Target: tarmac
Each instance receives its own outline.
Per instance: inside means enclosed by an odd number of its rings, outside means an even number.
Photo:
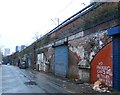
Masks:
[[[109,91],[107,92],[103,92],[105,93],[93,90],[93,84],[85,82],[72,80],[68,80],[67,78],[63,78],[58,76],[53,75],[55,74],[50,73],[46,72],[48,73],[42,71],[38,71],[29,69],[25,69],[26,72],[27,70],[27,76],[28,74],[31,78],[35,79],[37,84],[39,84],[39,79],[40,81],[39,77],[40,78],[43,76],[50,82],[60,87],[65,89],[65,91],[66,89],[68,93],[74,93],[89,94],[93,94],[97,95],[95,94],[99,95],[104,94],[104,95],[109,94],[116,95],[120,95],[120,93],[116,91],[112,90],[114,89],[109,89]]]

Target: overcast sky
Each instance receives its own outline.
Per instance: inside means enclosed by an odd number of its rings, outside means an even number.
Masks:
[[[36,33],[44,35],[55,27],[57,26],[58,22],[57,23],[57,18],[59,18],[60,22],[60,23],[67,19],[69,17],[73,15],[89,4],[89,0],[50,0],[0,0],[0,47],[1,45],[3,49],[6,48],[10,48],[12,53],[13,52],[15,51],[15,46],[18,45],[18,46],[23,45],[29,45],[36,39],[32,39],[34,38]]]

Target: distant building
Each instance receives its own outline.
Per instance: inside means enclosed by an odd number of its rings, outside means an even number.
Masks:
[[[27,47],[25,45],[21,45],[21,50],[25,49]]]
[[[6,56],[10,55],[10,49],[9,48],[5,48],[4,51],[4,56]]]
[[[15,51],[18,52],[16,51],[21,51],[21,47],[20,46],[16,46],[16,47]]]
[[[15,48],[16,52],[19,51],[20,51],[26,48],[26,46],[24,45],[20,45],[22,46],[16,46],[16,50]]]
[[[15,52],[16,50],[16,52],[20,50],[18,49],[19,47],[20,46],[16,46]]]

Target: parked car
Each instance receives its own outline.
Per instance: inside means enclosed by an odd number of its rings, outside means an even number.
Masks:
[[[10,65],[10,63],[7,63],[7,65]]]
[[[26,64],[25,61],[22,61],[19,66],[19,68],[24,69],[26,68]]]

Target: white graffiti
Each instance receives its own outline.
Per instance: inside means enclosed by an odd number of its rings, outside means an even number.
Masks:
[[[110,66],[103,65],[103,62],[99,62],[96,68],[97,68],[97,79],[98,77],[100,81],[104,83],[106,84],[104,85],[111,86],[112,86],[112,71]]]

